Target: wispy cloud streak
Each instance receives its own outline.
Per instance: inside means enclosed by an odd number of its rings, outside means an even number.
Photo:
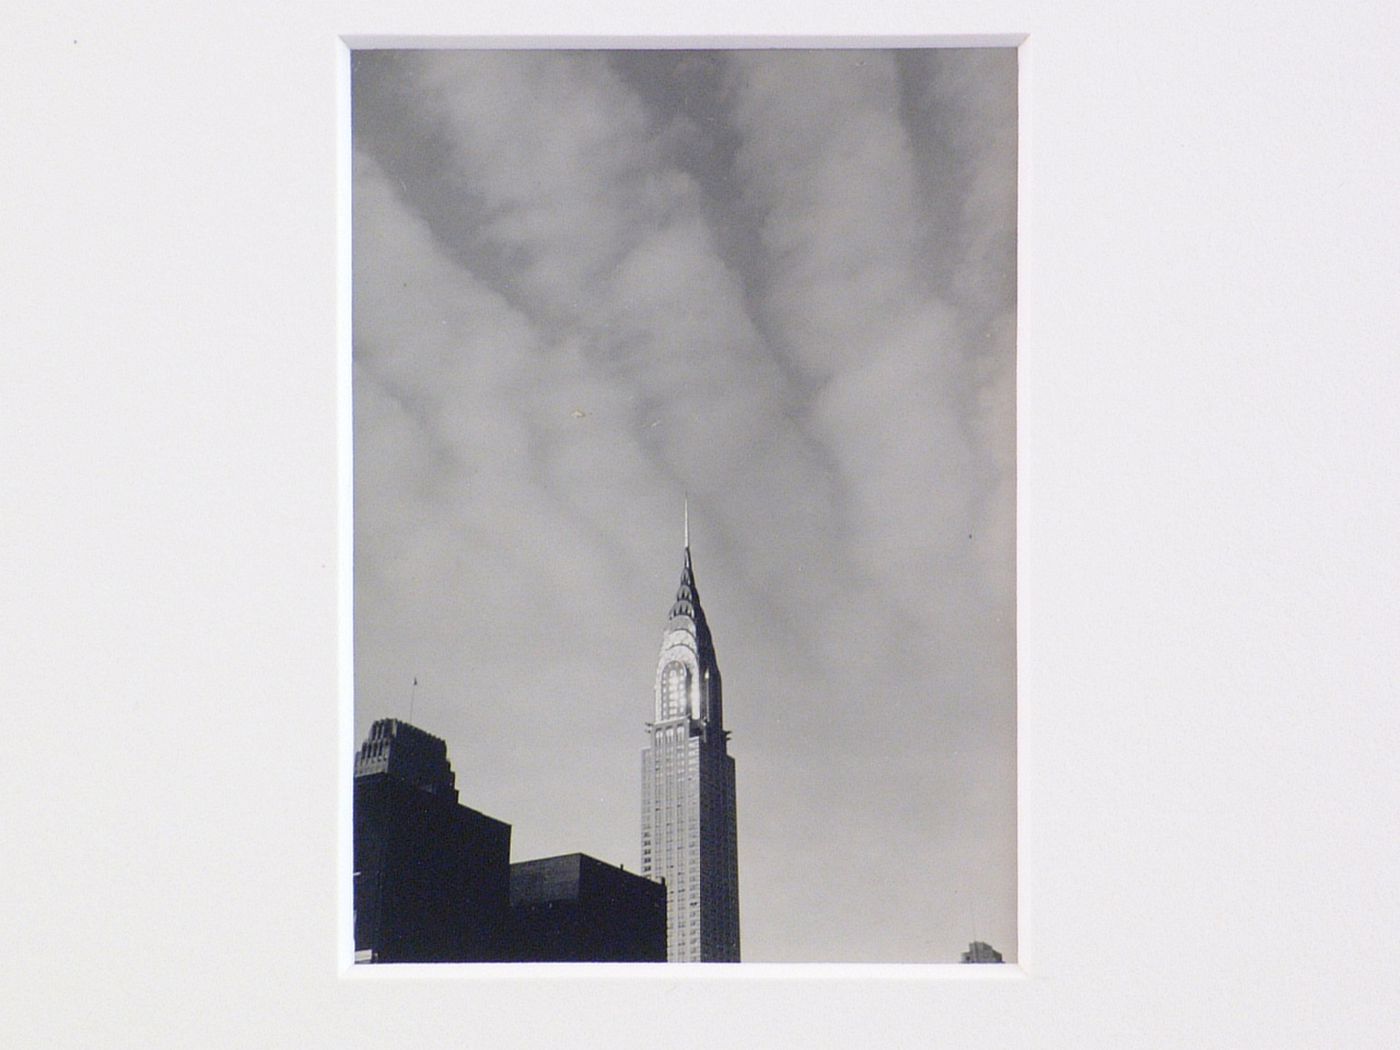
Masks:
[[[514,822],[524,853],[583,848],[617,860],[634,857],[638,729],[649,712],[650,664],[677,563],[679,493],[691,492],[700,585],[715,626],[740,764],[745,941],[751,958],[937,958],[968,939],[952,901],[982,864],[998,868],[984,911],[1000,915],[999,940],[1013,947],[1012,443],[1014,188],[1014,62],[883,52],[672,53],[360,52],[355,62],[355,368],[357,725],[392,711],[398,682],[413,672],[442,686],[420,693],[421,720],[448,738],[474,804]],[[921,870],[860,919],[823,932],[811,923],[814,902],[862,879],[858,857],[812,866],[825,882],[792,888],[785,859],[819,850],[812,829],[834,823],[838,841],[884,843]]]

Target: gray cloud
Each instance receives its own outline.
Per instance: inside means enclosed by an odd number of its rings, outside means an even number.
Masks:
[[[376,717],[407,714],[411,679],[419,675],[414,720],[447,738],[467,802],[515,824],[517,857],[579,848],[631,864],[637,851],[638,759],[660,629],[679,567],[679,494],[690,491],[697,574],[718,644],[738,769],[745,950],[747,959],[933,960],[954,958],[973,932],[1014,953],[1014,57],[963,52],[358,52],[355,57],[354,265],[357,733]]]

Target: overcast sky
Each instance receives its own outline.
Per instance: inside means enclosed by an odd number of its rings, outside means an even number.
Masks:
[[[1016,61],[1013,49],[888,51],[354,52],[355,738],[377,717],[408,718],[446,740],[464,803],[513,824],[513,860],[579,850],[639,870],[640,763],[662,630],[681,571],[682,494],[688,492],[696,579],[716,644],[737,776],[742,943],[745,961],[950,962],[976,937],[1015,957],[1014,417]]]

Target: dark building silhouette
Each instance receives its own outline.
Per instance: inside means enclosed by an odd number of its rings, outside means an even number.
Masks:
[[[721,678],[711,637],[694,578],[689,541],[687,506],[683,569],[678,590],[665,627],[654,683],[654,720],[647,725],[650,741],[642,756],[642,812],[641,873],[664,880],[667,889],[669,962],[739,962],[740,956],[735,765],[727,750],[728,733],[723,727]]]
[[[988,944],[980,941],[970,942],[969,950],[961,954],[961,962],[965,964],[996,963],[1003,963],[1003,956]]]
[[[512,914],[512,959],[518,961],[555,962],[666,962],[666,894],[664,885],[580,853],[514,863],[510,868],[510,902]]]
[[[353,807],[355,939],[356,959],[378,962],[498,961],[505,957],[509,936],[509,863],[510,825],[459,804],[444,741],[397,719],[376,721],[356,758]]]
[[[354,762],[354,931],[357,962],[427,962],[666,961],[666,898],[664,885],[578,853],[510,865],[511,826],[460,804],[444,741],[407,723],[387,718],[374,723]]]
[[[380,773],[388,773],[396,779],[438,796],[458,800],[454,773],[447,758],[446,745],[443,740],[407,723],[392,719],[383,719],[373,723],[369,736],[357,753],[354,771],[355,778]]]

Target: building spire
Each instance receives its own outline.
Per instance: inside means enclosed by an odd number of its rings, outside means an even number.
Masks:
[[[671,610],[671,617],[681,615],[692,618],[697,621],[697,626],[704,624],[703,614],[700,610],[698,591],[695,585],[689,543],[688,492],[684,497],[683,511],[684,535],[683,567],[674,605]]]

